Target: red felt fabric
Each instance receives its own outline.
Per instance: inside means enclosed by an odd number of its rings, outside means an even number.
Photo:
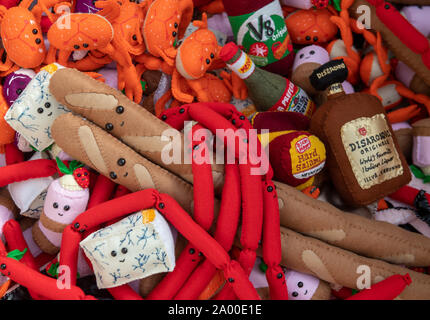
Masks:
[[[372,285],[370,289],[366,289],[346,299],[347,300],[392,300],[402,293],[403,291],[412,281],[408,273],[407,275],[394,275],[382,281]]]

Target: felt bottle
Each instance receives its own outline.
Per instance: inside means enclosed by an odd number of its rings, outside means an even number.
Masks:
[[[249,96],[254,103],[258,111],[287,111],[298,112],[310,117],[314,109],[314,104],[305,91],[295,85],[286,78],[259,68],[254,63],[245,52],[240,49],[235,43],[231,42],[223,47],[220,52],[220,56],[226,63],[228,67],[242,79],[243,79],[248,89]]]
[[[326,164],[332,181],[338,192],[347,203],[354,205],[366,205],[378,200],[404,186],[412,179],[407,164],[382,105],[378,98],[365,93],[359,93],[345,94],[341,83],[347,78],[348,70],[343,59],[331,61],[316,69],[310,77],[311,84],[318,90],[322,91],[327,89],[327,101],[318,108],[311,119],[310,132],[318,136],[324,143],[327,150],[327,159]]]
[[[222,0],[235,36],[236,43],[243,48],[250,56],[257,66],[261,67],[269,71],[284,75],[288,73],[293,61],[294,55],[287,28],[284,19],[281,6],[279,0]]]

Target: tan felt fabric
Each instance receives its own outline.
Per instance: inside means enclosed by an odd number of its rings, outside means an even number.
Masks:
[[[175,198],[178,202],[186,211],[190,212],[190,205],[193,198],[193,193],[192,186],[180,178],[144,158],[105,131],[90,122],[69,113],[64,117],[59,117],[55,120],[51,129],[54,140],[65,152],[74,158],[86,164],[117,183],[123,185],[131,191],[136,191],[148,188],[154,188],[162,193],[166,193]],[[119,166],[117,162],[120,157],[126,160],[125,165]],[[117,178],[112,179],[112,175]]]
[[[162,133],[168,129],[173,130],[170,126],[156,117],[144,108],[128,99],[123,93],[104,84],[75,69],[66,68],[56,72],[50,81],[50,91],[58,101],[64,104],[73,112],[81,115],[102,128],[106,128],[106,124],[111,124],[114,128],[108,132],[146,158],[191,183],[193,177],[190,164],[167,164],[162,161],[161,151],[171,142],[161,140]],[[223,165],[213,165],[213,172],[223,173]],[[219,191],[223,183],[217,178],[215,188]],[[181,150],[183,150],[183,135],[178,132],[181,138]],[[117,106],[123,107],[122,112],[117,112]]]
[[[357,272],[358,266],[368,266],[370,269],[370,275],[372,284],[395,274],[399,274],[403,275],[407,273],[411,276],[412,282],[401,294],[398,298],[409,300],[426,300],[430,299],[430,276],[378,260],[367,258],[333,246],[319,240],[303,236],[287,228],[281,228],[282,254],[282,259],[281,264],[288,268],[301,272],[313,275],[325,281],[350,288],[357,289],[357,281],[362,274]]]
[[[314,237],[336,246],[362,255],[395,263],[399,263],[411,266],[430,266],[430,239],[420,234],[407,231],[389,223],[377,221],[342,211],[327,202],[316,200],[291,187],[275,181],[279,202],[285,203],[280,209],[280,217],[281,225],[306,235]]]
[[[379,19],[376,15],[374,6],[370,5],[366,0],[356,0],[349,10],[352,17],[358,18],[360,14],[357,10],[357,6],[364,5],[368,6],[371,10],[370,24],[373,31],[379,31],[383,39],[387,46],[394,54],[398,59],[406,64],[417,73],[422,80],[430,87],[430,70],[425,65],[422,60],[421,55],[415,53],[399,40]],[[429,0],[399,0],[398,3],[408,4],[429,5]]]
[[[318,92],[312,85],[309,78],[313,71],[322,65],[314,62],[307,62],[309,63],[304,63],[296,68],[292,75],[291,80],[295,85],[303,89],[308,94],[313,96],[314,95]]]

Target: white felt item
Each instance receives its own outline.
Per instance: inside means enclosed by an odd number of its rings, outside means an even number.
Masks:
[[[51,177],[45,177],[39,178],[26,180],[9,184],[8,187],[9,192],[13,200],[22,213],[26,212],[37,198],[42,193],[48,188],[50,184],[54,179]],[[32,160],[42,159],[43,157],[41,153],[37,152],[29,159]]]
[[[56,69],[64,68],[56,63],[54,67],[50,65],[50,69],[43,69],[29,82],[27,86],[21,94],[10,107],[5,116],[5,120],[14,130],[18,132],[34,147],[38,150],[42,151],[51,145],[54,141],[51,135],[51,126],[55,119],[60,115],[69,112],[64,106],[57,102],[55,98],[49,93],[49,81]]]
[[[155,209],[151,209],[137,212],[126,217],[113,225],[103,228],[91,234],[79,244],[91,262],[96,276],[97,286],[100,288],[107,288],[116,287],[129,282],[147,277],[153,274],[172,271],[175,266],[174,240],[169,225],[159,212]]]

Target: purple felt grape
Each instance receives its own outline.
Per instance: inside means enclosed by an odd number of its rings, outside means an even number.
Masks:
[[[3,87],[3,95],[5,99],[9,106],[11,106],[19,96],[23,92],[27,85],[32,79],[35,75],[34,71],[30,69],[20,69],[8,75],[5,79]]]
[[[96,0],[77,0],[76,3],[75,12],[80,13],[96,13],[102,9],[97,8],[95,5]]]

